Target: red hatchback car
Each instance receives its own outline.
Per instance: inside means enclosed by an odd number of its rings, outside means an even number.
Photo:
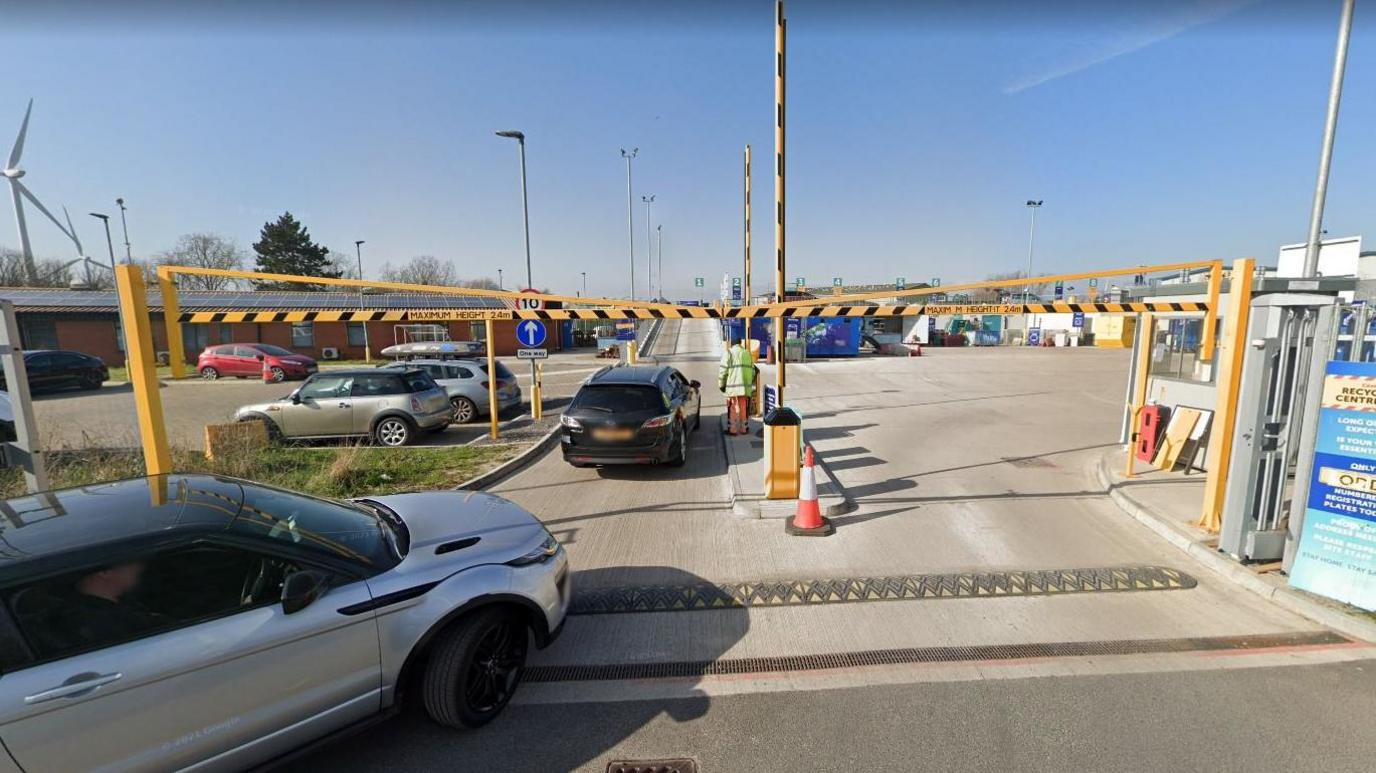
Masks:
[[[316,360],[270,344],[251,343],[247,344],[224,344],[207,347],[198,357],[197,368],[202,377],[207,380],[214,380],[221,377],[262,378],[267,381],[278,382],[294,378],[304,378],[318,371]]]

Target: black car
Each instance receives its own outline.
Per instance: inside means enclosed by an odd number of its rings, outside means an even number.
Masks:
[[[74,386],[89,390],[99,389],[109,377],[108,368],[100,358],[79,352],[60,350],[31,350],[24,353],[28,383],[31,390],[51,389]],[[6,388],[4,374],[0,371],[0,389]]]
[[[583,385],[562,417],[562,449],[565,460],[576,467],[611,464],[685,464],[687,453],[687,435],[700,424],[700,383],[689,380],[675,368],[664,366],[614,366],[599,371]]]

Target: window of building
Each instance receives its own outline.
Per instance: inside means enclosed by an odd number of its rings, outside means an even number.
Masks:
[[[313,322],[300,322],[298,323],[292,323],[291,334],[293,347],[302,348],[312,347],[314,342],[313,329]]]
[[[349,346],[364,346],[367,344],[366,337],[365,323],[359,322],[346,322],[347,342]]]
[[[1212,380],[1212,364],[1200,361],[1200,346],[1204,322],[1203,318],[1166,317],[1154,319],[1149,375],[1155,377],[1208,383]],[[1221,319],[1215,333],[1222,328]]]
[[[186,351],[198,353],[209,345],[209,326],[204,324],[181,323],[183,346]]]
[[[481,342],[486,342],[486,322],[470,322],[470,332],[471,340]]]
[[[232,325],[228,323],[220,323],[218,327],[218,341],[221,343],[228,343],[233,341]]]
[[[21,339],[23,347],[30,350],[43,349],[55,349],[59,347],[55,321],[51,319],[24,320],[21,326]]]

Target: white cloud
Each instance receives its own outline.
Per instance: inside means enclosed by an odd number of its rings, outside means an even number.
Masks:
[[[1079,47],[1045,66],[1010,83],[1003,90],[1005,94],[1015,94],[1081,71],[1173,38],[1193,28],[1214,22],[1256,2],[1256,0],[1193,0],[1185,6],[1164,15],[1115,32],[1106,38]]]

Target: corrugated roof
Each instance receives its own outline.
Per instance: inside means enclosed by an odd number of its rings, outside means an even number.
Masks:
[[[500,299],[427,293],[363,293],[361,305],[359,294],[348,292],[232,291],[207,292],[184,291],[177,294],[181,311],[308,310],[364,309],[375,310],[407,309],[504,308],[505,304]],[[0,298],[12,301],[17,311],[57,313],[112,312],[118,307],[115,291],[61,289],[57,288],[0,288]],[[162,311],[161,294],[150,289],[147,300],[151,311]]]

